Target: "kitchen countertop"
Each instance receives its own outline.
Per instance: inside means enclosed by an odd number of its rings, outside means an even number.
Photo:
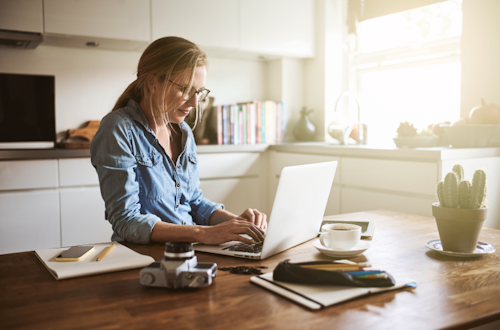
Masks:
[[[429,161],[430,162],[438,160],[496,157],[500,157],[500,148],[470,148],[456,149],[443,147],[408,149],[400,149],[393,146],[349,145],[338,145],[321,142],[309,142],[307,143],[292,143],[277,145],[269,145],[265,144],[253,145],[200,145],[197,147],[200,154],[210,153],[241,152],[262,152],[270,150],[282,152],[312,154],[329,155],[343,157],[352,157],[375,158],[407,160]],[[85,158],[90,157],[90,149],[55,149],[0,150],[0,160],[24,160],[47,159],[76,158]]]

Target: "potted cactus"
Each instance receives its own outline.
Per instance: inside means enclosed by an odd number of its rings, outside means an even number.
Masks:
[[[467,253],[472,253],[476,248],[480,232],[484,221],[487,217],[487,209],[484,205],[486,194],[486,176],[484,170],[476,170],[473,176],[472,184],[468,181],[464,180],[464,171],[462,166],[458,164],[454,166],[452,171],[446,175],[444,180],[438,183],[437,188],[437,194],[439,202],[432,205],[433,216],[435,217],[443,250],[447,251]]]

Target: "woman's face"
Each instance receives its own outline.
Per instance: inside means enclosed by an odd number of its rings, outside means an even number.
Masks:
[[[198,95],[196,94],[190,99],[186,101],[182,99],[182,87],[175,84],[189,87],[189,75],[185,74],[180,74],[178,75],[173,75],[170,80],[176,83],[174,84],[168,81],[169,86],[166,98],[166,102],[175,102],[168,114],[168,122],[177,124],[181,123],[190,112],[192,110],[196,111],[196,107],[198,106]],[[193,87],[197,90],[205,86],[205,82],[207,71],[205,66],[196,66],[193,83]]]

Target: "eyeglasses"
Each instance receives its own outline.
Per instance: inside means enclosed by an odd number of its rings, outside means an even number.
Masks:
[[[188,92],[188,87],[179,84],[171,80],[168,81],[170,82],[180,87],[181,87],[181,91],[183,95],[183,100],[188,101],[196,94],[198,95],[198,102],[202,102],[207,96],[210,92],[211,91],[203,87],[198,90],[196,90],[192,85]]]

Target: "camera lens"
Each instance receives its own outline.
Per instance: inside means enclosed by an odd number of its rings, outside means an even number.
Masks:
[[[190,258],[194,256],[194,252],[192,243],[184,242],[167,242],[165,245],[165,249],[164,256],[169,259],[186,259]]]

